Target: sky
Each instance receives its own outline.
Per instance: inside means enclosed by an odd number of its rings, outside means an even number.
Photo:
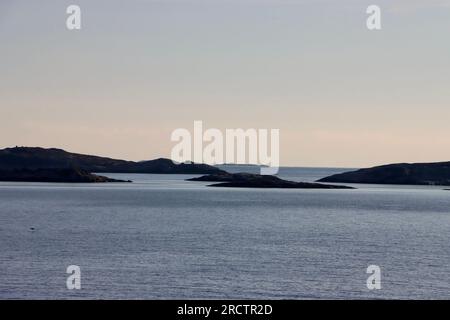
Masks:
[[[15,146],[35,146],[63,148],[69,151],[133,160],[169,157],[174,143],[170,141],[171,133],[178,128],[193,130],[193,121],[201,120],[205,128],[231,129],[235,128],[280,129],[280,163],[286,166],[363,167],[388,163],[450,161],[450,0],[435,1],[393,0],[238,0],[43,0],[37,1],[1,0],[0,8],[0,148]],[[382,9],[382,30],[370,32],[366,27],[366,8],[374,3]],[[70,31],[66,28],[66,7],[72,4],[80,5],[82,14],[82,30]]]

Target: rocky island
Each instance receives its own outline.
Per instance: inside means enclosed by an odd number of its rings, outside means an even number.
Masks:
[[[234,174],[225,172],[216,174],[207,175],[195,178],[187,179],[189,181],[219,182],[219,183],[208,185],[212,187],[223,187],[246,188],[278,188],[301,189],[355,189],[347,186],[300,182],[295,182],[281,179],[275,176],[255,174],[245,173],[236,173]]]
[[[72,153],[59,149],[52,148],[48,149],[36,147],[14,147],[0,150],[0,181],[57,182],[119,182],[119,180],[111,179],[91,173],[132,173],[165,174],[203,174],[222,173],[224,171],[212,166],[203,164],[189,163],[175,164],[171,160],[162,158],[153,160],[138,162],[114,159],[96,156]]]
[[[320,182],[343,183],[356,183],[379,184],[412,185],[435,185],[450,186],[450,162],[440,162],[438,163],[415,163],[411,164],[405,163],[386,165],[337,174],[318,180]]]

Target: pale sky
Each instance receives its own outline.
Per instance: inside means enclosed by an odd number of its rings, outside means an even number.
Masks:
[[[170,133],[177,128],[193,129],[193,120],[202,120],[206,128],[249,128],[280,129],[281,164],[292,166],[362,167],[395,162],[450,161],[450,1],[361,0],[158,0],[51,0],[0,0],[0,148],[15,146],[59,147],[70,151],[134,160],[169,157],[174,143],[170,141]],[[382,8],[382,31],[369,31],[366,27],[366,8],[373,3]],[[82,12],[82,29],[77,31],[66,30],[66,7],[71,4],[80,5]]]

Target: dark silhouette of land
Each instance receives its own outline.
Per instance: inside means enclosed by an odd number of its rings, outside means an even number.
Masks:
[[[203,181],[220,182],[210,186],[223,187],[278,188],[350,189],[350,187],[338,185],[329,185],[318,183],[295,182],[283,180],[277,177],[245,173],[232,174],[215,167],[204,164],[189,163],[175,164],[169,159],[160,158],[152,160],[137,162],[67,152],[61,149],[52,148],[48,149],[36,147],[14,147],[0,150],[0,181],[62,182],[116,182],[121,180],[109,179],[92,173],[135,173],[158,174],[209,174],[189,181]],[[386,165],[337,174],[318,180],[318,182],[339,183],[393,184],[400,185],[437,185],[450,186],[450,162],[441,162],[437,163],[418,163],[410,164],[406,163]]]
[[[275,176],[244,173],[221,173],[217,174],[213,174],[186,180],[191,181],[196,181],[219,182],[221,183],[208,185],[212,187],[223,187],[246,188],[278,188],[301,189],[353,189],[355,188],[344,186],[302,182],[295,182],[281,179]]]
[[[318,180],[320,182],[343,183],[356,183],[379,184],[412,185],[437,185],[450,186],[450,162],[440,162],[438,163],[418,163],[410,164],[406,163],[386,165],[337,174]]]
[[[68,168],[74,167],[80,169],[90,172],[107,173],[144,173],[167,174],[204,174],[219,173],[223,171],[215,167],[203,164],[188,163],[176,164],[169,159],[162,158],[146,161],[136,162],[82,154],[72,153],[59,149],[52,148],[48,149],[33,147],[14,147],[0,150],[0,169],[6,170],[15,169]]]
[[[136,173],[159,174],[204,174],[219,173],[225,172],[210,165],[190,163],[175,164],[171,160],[162,158],[148,161],[136,162],[82,154],[72,153],[59,149],[52,148],[48,149],[36,147],[14,147],[0,150],[0,181],[54,182],[130,182],[128,181],[116,180],[93,174],[93,172],[98,173]]]

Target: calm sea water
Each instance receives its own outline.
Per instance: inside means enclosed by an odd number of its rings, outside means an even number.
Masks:
[[[66,299],[87,298],[151,298],[237,298],[307,299],[312,298],[420,298],[450,298],[450,192],[435,187],[387,186],[360,185],[358,190],[268,190],[207,188],[205,183],[183,181],[190,176],[176,175],[124,175],[112,174],[108,176],[135,180],[134,184],[72,184],[0,183],[0,298]],[[284,179],[311,181],[343,169],[283,168],[280,174]],[[381,267],[381,290],[369,291],[366,286],[366,269],[371,263]],[[66,267],[77,264],[81,269],[81,290],[67,290],[66,285]]]

